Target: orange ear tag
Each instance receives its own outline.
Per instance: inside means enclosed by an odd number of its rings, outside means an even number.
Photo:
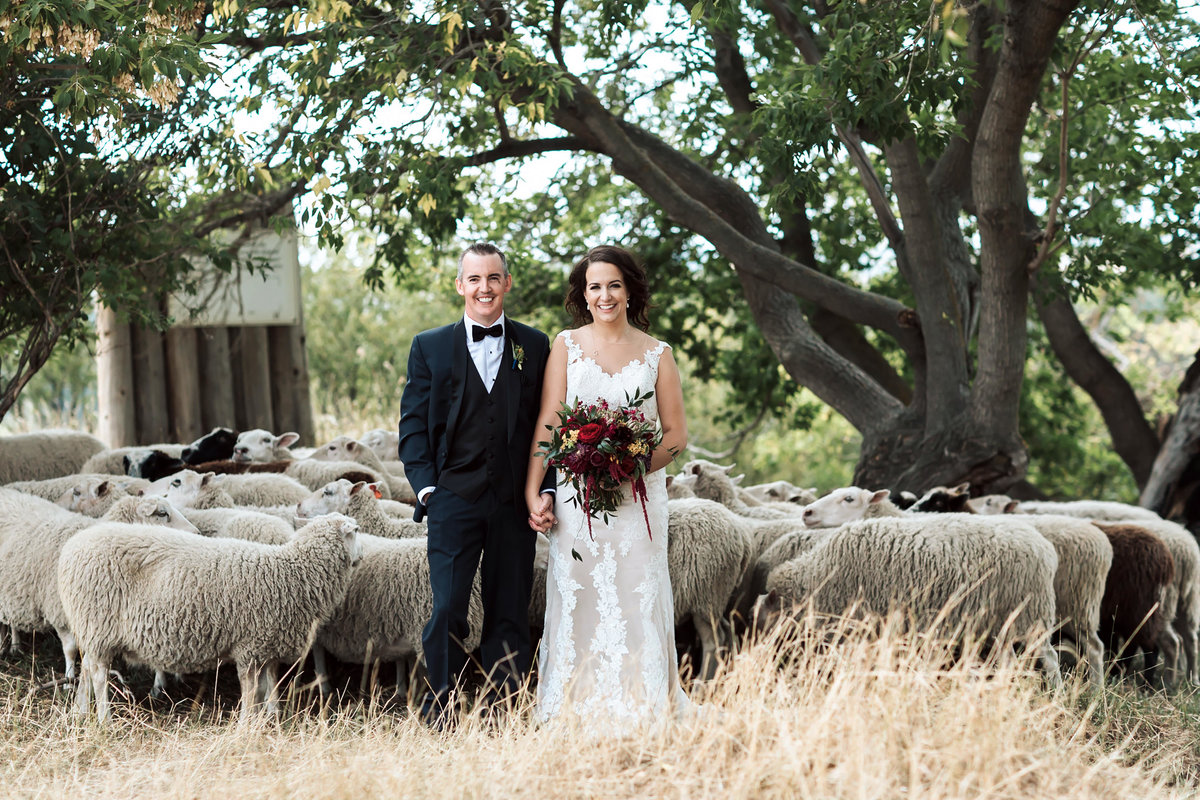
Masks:
[[[371,488],[377,500],[378,499],[382,499],[382,494],[380,490],[377,486],[373,485],[372,484]]]

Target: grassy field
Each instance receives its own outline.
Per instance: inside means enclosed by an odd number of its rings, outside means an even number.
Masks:
[[[887,631],[880,636],[846,635],[836,647],[820,645],[811,627],[802,625],[742,651],[710,685],[689,687],[706,711],[689,722],[665,725],[617,740],[593,738],[578,725],[532,726],[527,703],[496,723],[469,712],[450,734],[434,734],[413,720],[403,705],[346,700],[332,713],[308,706],[294,686],[284,718],[239,728],[235,721],[236,681],[203,679],[184,688],[182,703],[153,709],[143,697],[119,705],[108,730],[72,714],[70,693],[47,687],[59,662],[53,636],[41,636],[35,649],[0,662],[0,744],[7,754],[0,786],[3,796],[200,798],[323,797],[760,798],[1137,798],[1194,796],[1200,783],[1200,706],[1194,693],[1154,694],[1115,681],[1104,692],[1084,692],[1076,685],[1054,695],[1022,663],[987,665],[971,658],[953,658],[930,640]]]

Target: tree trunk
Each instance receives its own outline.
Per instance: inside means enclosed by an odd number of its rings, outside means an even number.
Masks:
[[[1154,461],[1140,498],[1140,504],[1166,517],[1177,517],[1195,513],[1196,509],[1189,507],[1196,492],[1196,484],[1200,482],[1200,394],[1200,351],[1196,357],[1180,385],[1178,409],[1163,440],[1162,447]],[[1199,520],[1193,518],[1185,520],[1190,527]]]
[[[118,320],[116,312],[104,305],[98,309],[97,329],[98,333],[97,354],[97,389],[99,404],[99,437],[113,448],[134,444],[136,422],[133,392],[134,385],[129,323]]]

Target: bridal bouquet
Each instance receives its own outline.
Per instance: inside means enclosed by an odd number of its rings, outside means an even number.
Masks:
[[[581,507],[587,514],[590,536],[592,517],[602,517],[606,524],[622,503],[624,483],[631,483],[633,498],[641,503],[649,534],[650,530],[646,504],[646,486],[644,481],[654,449],[662,442],[662,434],[654,423],[648,421],[639,406],[654,393],[642,394],[638,391],[631,399],[627,394],[625,406],[613,408],[607,402],[564,404],[558,413],[560,425],[552,431],[550,440],[538,442],[547,464],[567,476],[576,493],[569,500]]]

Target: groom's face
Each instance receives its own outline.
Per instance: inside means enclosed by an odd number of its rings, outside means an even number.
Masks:
[[[456,289],[465,299],[465,311],[470,318],[486,325],[491,325],[499,318],[503,310],[503,299],[512,286],[511,275],[505,272],[503,263],[498,255],[467,253],[462,260],[462,275],[455,281]]]

